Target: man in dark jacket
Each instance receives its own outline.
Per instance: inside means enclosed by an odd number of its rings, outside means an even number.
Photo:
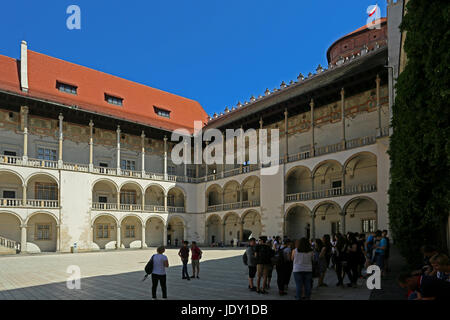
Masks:
[[[263,237],[261,237],[258,244],[255,249],[255,254],[257,266],[257,293],[267,294],[266,288],[267,280],[269,272],[272,267],[272,263],[271,258],[273,257],[274,253],[270,246],[266,245],[266,239]],[[263,286],[261,291],[261,287],[260,289],[261,277],[263,280]]]

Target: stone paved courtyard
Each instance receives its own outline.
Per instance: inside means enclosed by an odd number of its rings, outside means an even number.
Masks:
[[[150,290],[151,280],[141,281],[144,275],[143,269],[150,256],[156,251],[153,247],[145,250],[132,250],[70,254],[50,254],[7,256],[0,257],[0,300],[9,299],[31,299],[35,300],[74,299],[151,299]],[[181,279],[181,263],[177,255],[178,250],[169,248],[166,252],[169,258],[170,267],[168,271],[168,295],[170,299],[209,300],[221,299],[244,300],[261,299],[294,300],[295,286],[292,276],[288,296],[280,297],[276,285],[276,271],[274,271],[269,295],[260,295],[247,289],[247,269],[242,262],[243,249],[217,249],[203,248],[204,253],[201,265],[200,278],[189,281]],[[329,284],[328,288],[316,288],[316,280],[312,296],[312,300],[369,300],[370,292],[366,287],[365,282],[360,281],[357,288],[335,288],[336,278],[334,270],[328,270],[325,282]],[[69,275],[66,271],[69,265],[78,265],[81,269],[81,290],[68,290],[66,284]],[[189,274],[192,266],[188,265]],[[161,296],[160,288],[157,297]]]

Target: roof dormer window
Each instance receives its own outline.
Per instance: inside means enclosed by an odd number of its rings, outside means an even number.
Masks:
[[[107,94],[105,92],[105,101],[111,104],[119,106],[123,106],[123,98],[121,98]]]
[[[77,86],[72,85],[65,83],[57,81],[56,86],[59,91],[75,95],[77,95]]]
[[[157,115],[163,117],[171,119],[170,118],[170,111],[156,107],[157,106],[154,106],[154,110]]]

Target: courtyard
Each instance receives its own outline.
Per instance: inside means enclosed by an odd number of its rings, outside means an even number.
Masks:
[[[143,282],[144,268],[151,255],[155,252],[155,247],[142,250],[105,251],[70,254],[47,254],[4,256],[0,257],[0,300],[111,300],[151,300],[150,290],[151,282],[150,278]],[[167,271],[168,279],[168,300],[219,300],[223,299],[238,300],[293,300],[295,295],[295,284],[292,276],[287,296],[279,297],[276,285],[276,271],[274,270],[269,295],[260,295],[247,289],[247,268],[242,262],[243,248],[218,249],[214,248],[202,248],[204,253],[200,268],[200,278],[189,281],[181,279],[181,265],[177,249],[167,249],[165,253],[168,257],[170,266]],[[335,270],[328,269],[325,281],[330,286],[318,288],[316,279],[312,295],[312,300],[369,300],[371,292],[360,279],[357,288],[337,288]],[[78,266],[81,271],[81,288],[72,290],[67,288],[66,282],[70,275],[67,271],[68,266]],[[161,298],[161,292],[158,288],[158,297]],[[190,263],[188,269],[191,274]]]

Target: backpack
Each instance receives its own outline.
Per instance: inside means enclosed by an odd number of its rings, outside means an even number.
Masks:
[[[247,252],[244,252],[243,257],[242,255],[244,265],[248,265],[248,259]]]
[[[147,275],[148,275],[152,274],[153,270],[153,257],[155,256],[152,256],[148,263],[146,265],[144,270],[146,274]]]
[[[284,256],[283,252],[284,248],[282,249],[278,249],[274,255],[271,259],[273,265],[279,266],[283,264],[284,260]]]

